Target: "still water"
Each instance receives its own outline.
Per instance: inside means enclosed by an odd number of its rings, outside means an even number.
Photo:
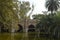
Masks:
[[[27,33],[27,36],[26,33],[0,33],[0,40],[55,40],[52,38],[43,37],[39,37],[38,38],[37,33]]]

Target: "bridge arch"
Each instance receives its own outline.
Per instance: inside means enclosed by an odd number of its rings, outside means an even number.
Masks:
[[[18,24],[18,28],[17,32],[23,32],[23,26],[22,25]]]
[[[35,30],[35,26],[31,24],[31,25],[28,26],[28,32],[34,32]]]

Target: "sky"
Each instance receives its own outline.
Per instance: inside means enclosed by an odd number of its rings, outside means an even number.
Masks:
[[[46,11],[45,4],[45,0],[19,0],[22,1],[29,1],[31,5],[33,4],[34,5],[34,9],[33,14],[30,15],[38,14],[42,14],[43,12],[41,11]]]

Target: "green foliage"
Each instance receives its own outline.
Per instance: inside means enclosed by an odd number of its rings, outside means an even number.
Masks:
[[[54,34],[54,33],[58,31],[55,31],[60,29],[58,29],[60,25],[60,12],[57,12],[53,17],[51,14],[45,15],[40,16],[42,15],[38,16],[40,15],[35,15],[34,18],[38,20],[41,20],[39,21],[38,22],[36,26],[37,29],[42,30],[43,30],[48,33]],[[59,30],[58,32],[60,33]]]
[[[12,25],[12,21],[13,22],[15,23],[17,20],[18,22],[18,17],[14,10],[13,9],[14,3],[13,5],[13,0],[0,0],[0,22],[4,24],[4,28],[5,27],[9,29],[11,29]]]
[[[39,15],[35,15],[31,16],[34,18],[32,19],[36,19],[37,23],[41,21],[40,20],[45,16],[42,14],[37,14]]]

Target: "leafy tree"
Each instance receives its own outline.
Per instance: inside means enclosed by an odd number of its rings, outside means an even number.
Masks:
[[[59,30],[60,26],[59,28],[60,24],[59,26],[60,22],[60,12],[56,12],[58,13],[54,16],[51,16],[51,14],[46,15],[42,15],[42,18],[40,14],[40,17],[39,15],[35,15],[34,18],[38,20],[41,20],[39,21],[38,22],[36,26],[36,29],[39,29],[40,32],[44,31],[46,33],[50,33],[48,34],[54,35],[58,32],[57,36],[59,34]]]
[[[32,16],[34,20],[35,19],[39,20],[45,15],[42,14],[37,14],[39,15],[34,15]]]
[[[31,9],[30,6],[29,2],[25,2],[23,1],[20,6],[20,19],[24,19],[27,15],[28,11]]]
[[[14,3],[13,5],[13,0],[1,0],[0,3],[0,22],[3,23],[4,27],[4,28],[11,29],[12,25],[12,22],[15,22],[18,20],[17,16],[14,11],[13,9]],[[15,23],[13,23],[13,24],[14,24]]]

